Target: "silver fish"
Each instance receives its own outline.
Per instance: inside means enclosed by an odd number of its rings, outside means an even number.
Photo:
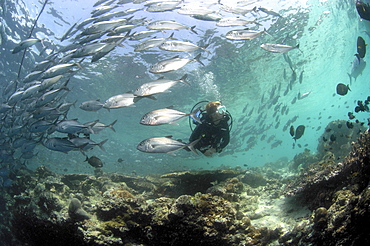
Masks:
[[[41,39],[35,38],[31,38],[24,40],[19,43],[13,50],[12,53],[14,54],[20,52],[22,50],[26,49],[31,46],[39,42],[41,42]]]
[[[188,15],[208,15],[216,12],[208,7],[210,6],[191,6],[191,4],[188,5],[183,6],[177,11],[179,14]]]
[[[3,113],[4,113],[13,108],[13,107],[7,104],[3,103],[1,103],[0,110],[0,114]]]
[[[173,34],[175,33],[173,33],[167,38],[154,38],[146,40],[142,42],[135,47],[134,51],[142,51],[150,48],[157,47],[161,45],[166,41],[173,38]]]
[[[160,32],[159,30],[151,30],[147,31],[143,31],[135,33],[132,34],[129,39],[132,40],[139,40],[144,38],[149,37],[154,34]]]
[[[238,6],[234,7],[228,6],[221,4],[219,8],[227,12],[236,14],[245,15],[248,13],[253,12],[251,11],[256,11],[257,8],[255,7],[252,9],[251,9],[244,7]]]
[[[298,98],[297,96],[298,100],[301,100],[309,96],[311,92],[312,91],[301,94],[299,91],[298,96]]]
[[[92,131],[93,129],[94,134],[96,134],[103,130],[107,128],[110,128],[113,132],[117,132],[116,131],[113,126],[114,126],[114,124],[118,121],[116,120],[114,121],[110,124],[108,125],[103,124],[105,123],[98,122],[91,127]],[[93,122],[88,122],[90,123],[85,123],[85,125],[91,124]]]
[[[119,7],[119,5],[115,5],[111,6],[101,6],[96,8],[91,12],[92,16],[92,17],[96,17],[98,16],[106,13],[117,7]]]
[[[54,100],[60,92],[64,90],[69,91],[69,89],[67,87],[63,86],[63,87],[49,91],[45,93],[40,97],[36,100],[36,104],[35,105],[36,107],[40,107],[45,105],[50,102]]]
[[[127,24],[125,25],[121,25],[117,27],[116,27],[111,31],[107,34],[107,36],[111,36],[118,35],[125,32],[130,31],[136,27],[141,26],[137,24],[136,25],[132,24]]]
[[[83,124],[82,124],[76,120],[64,120],[57,123],[56,128],[55,130],[62,133],[67,133],[74,134],[82,132],[84,129],[88,129],[90,133],[94,134],[94,133],[91,128],[91,126],[87,126]],[[97,122],[96,120],[95,123]]]
[[[146,10],[146,11],[153,12],[159,12],[170,11],[176,9],[180,3],[180,2],[169,1],[167,2],[162,2],[154,3],[148,6]]]
[[[43,80],[40,85],[40,89],[38,90],[42,91],[45,90],[49,88],[55,84],[60,81],[60,80],[63,76],[64,75],[60,75],[46,79]]]
[[[43,71],[34,71],[30,73],[23,79],[23,83],[27,83],[35,80],[39,78],[41,75]]]
[[[103,107],[107,109],[113,109],[125,107],[133,107],[135,102],[136,95],[135,95],[132,93],[123,93],[125,94],[121,94],[113,96],[106,100]]]
[[[224,27],[237,26],[242,26],[253,23],[258,24],[256,21],[250,21],[237,17],[228,17],[220,20],[215,24],[218,26]]]
[[[194,30],[195,26],[189,27],[173,21],[156,21],[149,23],[147,26],[148,29],[153,30],[172,30],[187,29],[197,34],[198,33]]]
[[[262,43],[260,47],[265,50],[268,51],[276,53],[285,53],[291,50],[295,49],[299,49],[299,44],[295,46],[291,46],[282,44],[280,44],[264,43],[263,45]]]
[[[162,109],[154,110],[145,114],[140,120],[140,124],[153,126],[156,125],[170,124],[174,124],[178,125],[175,122],[179,120],[188,116],[192,117],[194,119],[199,123],[201,124],[202,123],[198,117],[197,118],[196,114],[199,110],[199,108],[198,108],[189,114],[190,113],[186,113],[176,110],[172,109],[172,107]]]
[[[65,153],[68,153],[69,151],[77,149],[77,147],[69,140],[64,138],[54,137],[46,140],[43,144],[45,147],[51,150],[57,151]]]
[[[36,95],[39,91],[41,87],[41,82],[38,83],[26,89],[22,95],[22,100],[25,99],[29,98]]]
[[[190,86],[190,84],[189,83],[185,81],[187,75],[186,73],[183,77],[178,80],[172,80],[160,78],[157,80],[146,83],[142,85],[135,90],[133,94],[136,96],[148,96],[156,94],[165,92],[169,92],[168,90],[177,83],[179,82],[184,83]]]
[[[203,47],[198,46],[190,42],[184,41],[170,40],[172,41],[166,41],[160,45],[159,44],[159,48],[165,50],[169,51],[173,51],[190,52],[195,50],[200,49],[207,51],[209,53],[211,52],[206,49],[209,46],[207,45]]]
[[[256,38],[262,34],[262,33],[266,33],[266,29],[265,29],[262,31],[257,31],[246,29],[237,29],[239,30],[234,30],[230,31],[226,34],[226,38],[232,40],[248,40]]]
[[[29,131],[33,133],[41,132],[45,132],[51,127],[55,124],[52,122],[47,121],[43,120],[39,120],[31,124],[29,128]]]
[[[206,21],[218,21],[223,18],[220,15],[211,13],[212,14],[206,14],[202,15],[200,14],[192,15],[193,18]]]
[[[7,101],[7,104],[11,106],[13,106],[20,101],[24,92],[23,90],[19,90],[21,91],[17,91],[12,94]]]
[[[351,69],[351,73],[349,74],[350,80],[352,79],[352,76],[356,80],[359,75],[362,74],[363,71],[366,66],[366,61],[362,58],[360,58],[358,54],[355,54],[356,57],[354,59],[352,63]],[[351,82],[353,81],[349,81]]]
[[[267,9],[263,7],[260,7],[257,9],[265,13],[273,16],[282,17],[280,14],[272,10]]]
[[[65,73],[71,71],[72,68],[76,66],[82,68],[79,63],[68,63],[66,64],[59,64],[52,67],[51,67],[45,71],[43,73],[41,78],[44,79],[52,78],[53,77],[64,74]]]
[[[102,141],[99,143],[97,143],[87,138],[81,138],[78,137],[70,139],[70,143],[71,142],[78,148],[84,151],[86,151],[90,150],[95,146],[100,146],[98,147],[104,151],[105,151],[103,144],[109,139],[106,139]]]
[[[72,54],[72,58],[79,58],[92,55],[98,52],[104,48],[104,47],[108,45],[105,43],[91,43],[93,44],[88,44],[78,49]]]
[[[101,109],[102,107],[103,109],[104,104],[105,103],[103,103],[98,100],[92,100],[88,101],[82,102],[80,106],[78,107],[85,111],[97,111]]]
[[[202,54],[198,54],[197,56],[192,59],[184,58],[179,58],[179,56],[176,56],[172,58],[161,61],[155,64],[151,67],[149,71],[153,73],[160,73],[178,70],[186,65],[190,62],[192,61],[196,61],[203,65],[204,67],[204,65],[199,59],[201,55]]]
[[[89,26],[80,34],[81,36],[94,34],[99,33],[103,33],[108,31],[118,26],[127,22],[127,19],[116,19],[118,20],[109,21],[105,21],[94,23]]]
[[[189,148],[192,152],[198,154],[196,150],[195,150],[193,146],[199,141],[199,139],[192,142],[192,143],[188,144],[172,139],[172,136],[169,136],[165,137],[158,137],[150,138],[146,139],[139,143],[137,147],[138,150],[143,152],[152,153],[165,153],[174,155],[174,152],[185,148]]]

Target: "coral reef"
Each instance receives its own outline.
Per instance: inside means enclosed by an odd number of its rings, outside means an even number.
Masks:
[[[357,142],[352,142],[352,150],[347,157],[344,158],[343,162],[336,162],[332,153],[330,158],[325,159],[320,162],[314,163],[307,167],[300,176],[286,186],[285,193],[288,196],[295,195],[299,201],[309,207],[314,211],[309,223],[299,225],[291,232],[281,237],[280,242],[285,245],[368,245],[370,242],[370,237],[368,232],[370,217],[370,140],[369,130],[366,130],[360,137]]]
[[[370,134],[366,130],[357,141],[351,144],[352,150],[348,156],[338,160],[334,153],[327,151],[320,157],[305,151],[289,164],[283,159],[261,167],[244,169],[204,171],[190,171],[148,176],[144,177],[104,173],[101,169],[93,175],[79,174],[56,174],[42,166],[33,172],[24,167],[19,170],[11,187],[1,187],[0,204],[0,240],[4,246],[12,245],[125,245],[129,246],[138,245],[244,245],[248,246],[265,245],[366,245],[370,243],[367,229],[370,221]],[[297,159],[305,160],[297,166]]]

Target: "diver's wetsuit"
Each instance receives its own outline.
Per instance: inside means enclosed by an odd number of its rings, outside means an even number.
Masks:
[[[211,121],[210,117],[204,112],[201,118],[202,124],[197,124],[188,141],[192,142],[200,138],[200,141],[193,147],[204,153],[207,149],[212,148],[216,149],[216,152],[220,153],[224,147],[228,145],[230,138],[228,121],[230,118],[229,116],[225,115],[223,119],[221,119],[218,125],[214,125]]]

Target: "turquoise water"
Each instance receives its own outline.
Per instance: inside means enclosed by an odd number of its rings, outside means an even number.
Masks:
[[[315,153],[321,135],[329,122],[338,119],[348,120],[347,113],[355,108],[357,100],[365,100],[369,93],[368,81],[369,73],[367,66],[359,77],[351,83],[347,74],[351,72],[351,66],[356,50],[357,37],[362,36],[368,44],[370,38],[365,31],[369,28],[367,21],[361,21],[352,0],[323,1],[273,1],[256,1],[249,6],[268,7],[280,13],[283,17],[276,17],[259,12],[247,14],[244,18],[251,20],[257,19],[261,26],[250,25],[253,30],[266,28],[268,33],[252,40],[234,41],[225,39],[226,32],[241,27],[217,27],[214,22],[201,21],[188,16],[177,14],[176,10],[162,13],[152,13],[142,10],[133,14],[135,19],[144,17],[148,20],[174,20],[187,26],[196,26],[197,34],[184,30],[174,31],[174,37],[180,40],[188,40],[201,46],[208,44],[209,53],[202,51],[201,60],[206,66],[193,62],[181,69],[163,75],[176,80],[187,74],[191,87],[182,84],[174,86],[169,93],[158,94],[156,101],[144,98],[133,107],[93,112],[85,112],[78,107],[83,101],[99,99],[103,101],[114,95],[133,90],[142,84],[159,77],[149,72],[149,67],[158,61],[170,58],[178,54],[182,57],[194,58],[200,51],[182,54],[168,52],[156,48],[143,52],[134,52],[134,46],[141,41],[124,41],[124,47],[118,47],[104,58],[94,63],[84,60],[83,67],[71,80],[68,86],[71,90],[64,101],[76,102],[76,107],[69,110],[68,119],[78,118],[81,123],[98,119],[105,124],[118,120],[115,126],[116,132],[107,129],[92,138],[96,143],[108,138],[104,151],[95,147],[88,155],[95,155],[104,161],[103,171],[144,174],[193,169],[210,169],[222,167],[247,167],[259,166],[285,158],[289,160],[306,148]],[[180,111],[189,112],[195,103],[204,100],[221,100],[234,118],[230,143],[221,155],[210,158],[195,155],[190,152],[178,151],[175,155],[142,153],[136,149],[137,144],[145,138],[173,135],[175,139],[187,140],[191,133],[187,119],[181,120],[178,125],[144,126],[139,124],[140,118],[147,112],[172,105]],[[16,3],[12,1],[2,4],[4,16],[2,23],[8,26],[3,39],[0,59],[3,70],[1,81],[3,87],[12,80],[16,79],[21,55],[13,54],[9,51],[25,38],[42,6],[38,1],[17,1],[17,9],[10,8]],[[83,21],[91,16],[93,1],[78,1],[66,0],[48,4],[40,18],[34,35],[50,43],[54,49],[59,49],[69,44],[71,40],[61,42],[57,39],[74,23]],[[39,144],[34,151],[37,155],[26,162],[31,169],[44,164],[56,172],[93,172],[93,168],[84,161],[85,157],[78,152],[61,153],[52,151]],[[260,48],[261,43],[284,43],[301,47],[287,53],[292,62],[297,78],[288,92],[284,94],[293,73],[282,54],[268,52]],[[30,72],[35,62],[42,61],[45,55],[40,55],[41,47],[36,45],[26,56],[21,78]],[[290,126],[302,125],[306,127],[303,137],[294,142],[288,131]],[[351,91],[343,97],[336,94],[335,89],[338,83],[350,84]],[[141,8],[142,4],[127,3],[120,9]],[[291,104],[295,96],[310,92],[308,97]],[[355,118],[367,122],[368,113],[358,113]],[[274,105],[270,106],[274,98],[270,98],[273,89],[279,97]],[[295,116],[297,120],[284,131],[284,125]],[[288,114],[281,115],[280,109],[285,105],[289,110]],[[157,37],[168,37],[172,31],[156,34]],[[237,15],[221,11],[225,17]],[[146,30],[145,26],[138,26],[135,31]],[[275,149],[271,145],[277,141],[282,141]],[[232,5],[237,1],[220,1]],[[302,71],[303,75],[302,84],[298,80]],[[215,4],[209,8],[217,10],[219,6]],[[45,53],[51,53],[52,49],[48,49]],[[120,157],[124,162],[117,162]]]

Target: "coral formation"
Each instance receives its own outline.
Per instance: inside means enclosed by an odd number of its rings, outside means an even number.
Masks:
[[[337,245],[366,245],[370,243],[367,229],[370,219],[370,160],[370,134],[366,130],[357,141],[351,144],[352,150],[348,156],[340,160],[330,151],[316,155],[305,151],[298,156],[301,161],[297,170],[297,160],[293,160],[286,166],[287,160],[280,160],[275,163],[267,163],[264,167],[230,170],[200,171],[188,171],[142,177],[117,174],[106,174],[101,171],[94,176],[83,174],[56,174],[42,166],[33,172],[24,167],[20,169],[11,187],[1,187],[0,206],[0,239],[3,245],[150,245]]]

